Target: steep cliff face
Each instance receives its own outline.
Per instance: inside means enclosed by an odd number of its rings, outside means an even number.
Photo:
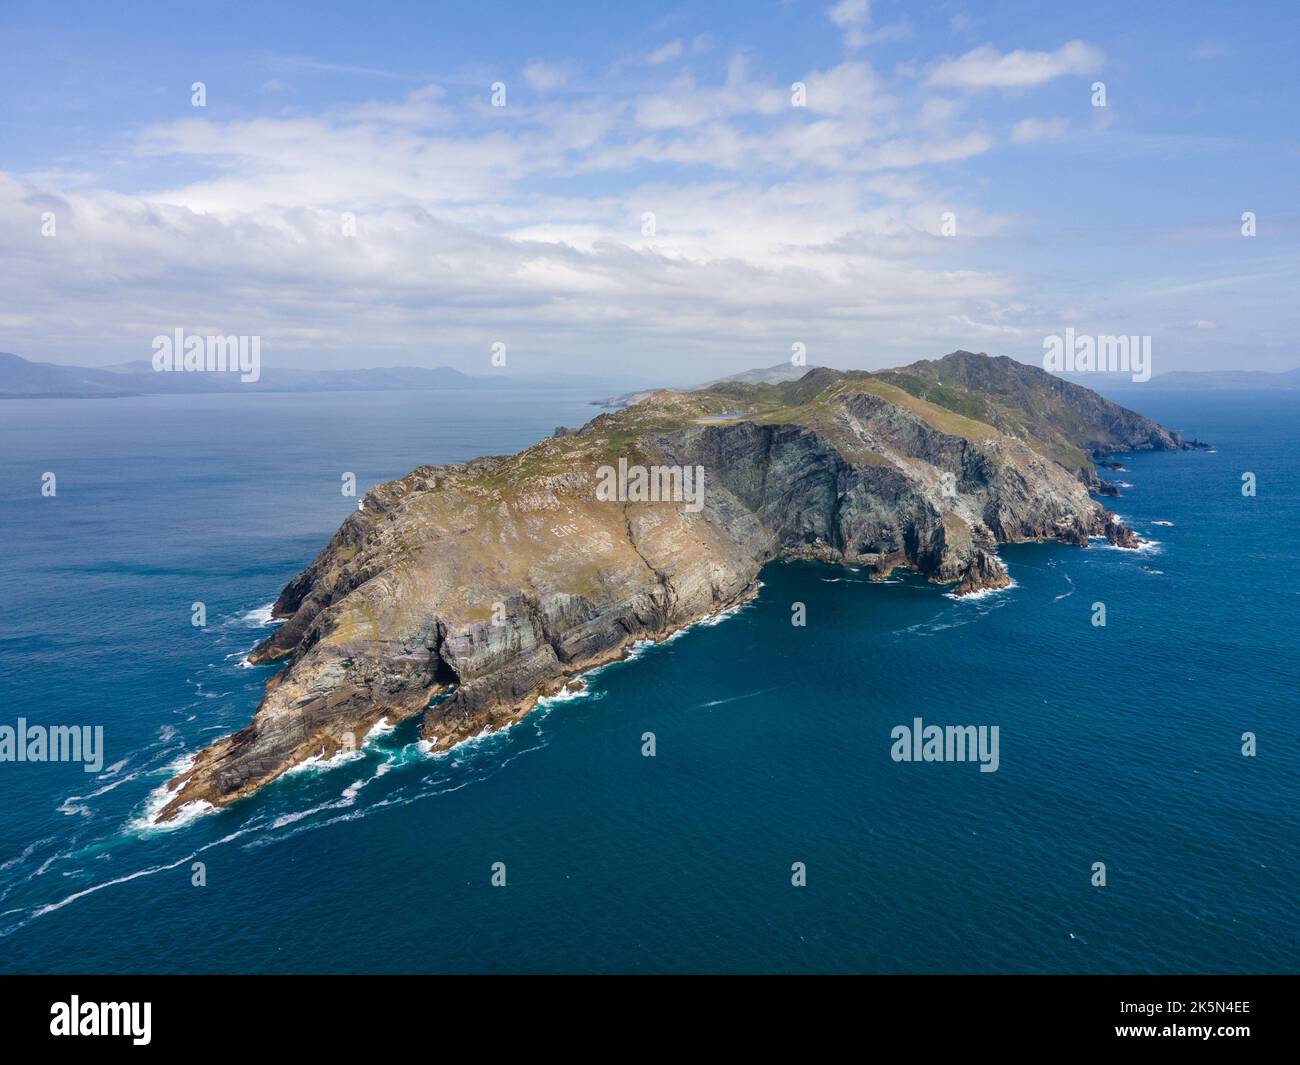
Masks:
[[[167,820],[189,801],[226,804],[262,786],[295,764],[359,743],[382,717],[394,722],[423,713],[422,735],[435,750],[514,721],[579,673],[622,655],[634,640],[657,638],[747,597],[763,564],[781,556],[855,562],[882,577],[901,565],[965,594],[1009,583],[995,550],[999,542],[1051,539],[1082,545],[1094,534],[1131,547],[1137,540],[1091,497],[1080,468],[1054,457],[1071,424],[1094,416],[1092,403],[1065,393],[1038,411],[1045,438],[983,422],[878,375],[817,370],[794,382],[772,385],[733,384],[693,393],[662,392],[514,455],[416,471],[372,490],[311,565],[287,585],[273,609],[285,624],[249,657],[255,664],[285,659],[251,725],[201,752],[191,769],[170,784],[175,795],[159,816]],[[601,497],[602,471],[623,459],[631,466],[703,469],[705,479],[697,507],[686,500]]]

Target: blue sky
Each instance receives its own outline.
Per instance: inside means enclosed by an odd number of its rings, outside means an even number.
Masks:
[[[798,2],[708,4],[478,3],[7,5],[0,12],[0,349],[54,362],[109,364],[148,356],[153,336],[175,330],[261,335],[267,365],[449,365],[481,373],[499,340],[513,369],[617,373],[684,381],[782,360],[799,341],[814,364],[876,368],[967,347],[1039,362],[1045,334],[1150,334],[1156,371],[1226,367],[1288,369],[1296,365],[1300,141],[1296,85],[1297,5]],[[1257,236],[1240,234],[1245,211],[1257,215]],[[193,82],[205,83],[206,107],[192,107]],[[491,106],[492,83],[505,83],[505,107]],[[1107,107],[1092,106],[1096,81],[1105,82]],[[793,83],[806,85],[806,106],[793,106]]]

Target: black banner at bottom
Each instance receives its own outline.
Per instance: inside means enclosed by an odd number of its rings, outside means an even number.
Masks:
[[[1295,1050],[1297,976],[1056,976],[668,977],[286,976],[0,976],[0,1018],[4,1049],[39,1053],[51,1050],[154,1052],[219,1051],[249,1041],[262,1057],[277,1051],[381,1052],[390,1039],[457,1031],[474,1041],[552,1046],[561,1038],[574,1049],[675,1048],[711,1043],[812,1049],[833,1037],[852,1037],[856,1046],[976,1051],[1169,1045],[1182,1050],[1197,1044],[1229,1053]]]

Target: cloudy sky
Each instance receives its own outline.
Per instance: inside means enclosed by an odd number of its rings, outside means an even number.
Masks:
[[[330,367],[408,364],[487,372],[493,343],[506,343],[510,369],[690,380],[783,360],[802,342],[812,364],[875,368],[965,348],[1041,361],[1043,336],[1064,331],[1151,335],[1155,371],[1225,367],[1288,369],[1299,364],[1300,146],[1295,4],[952,2],[761,0],[712,4],[443,2],[343,4],[31,4],[8,1],[0,11],[0,349],[38,360],[96,365],[150,357],[152,337],[176,330],[262,336],[264,364]],[[1257,236],[1242,236],[1242,212],[1255,213]]]

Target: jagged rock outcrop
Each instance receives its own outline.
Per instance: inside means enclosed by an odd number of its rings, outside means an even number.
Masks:
[[[633,641],[657,638],[752,595],[759,568],[779,557],[855,562],[881,577],[905,566],[964,595],[1010,583],[995,548],[1006,541],[1053,540],[1085,546],[1092,535],[1132,548],[1138,539],[1088,494],[1096,473],[1074,457],[1096,447],[1179,446],[1175,437],[1130,411],[1116,417],[1085,389],[1059,391],[1053,381],[1035,398],[1033,418],[1012,424],[1000,412],[1006,403],[950,380],[940,404],[883,375],[820,369],[783,384],[726,384],[694,393],[656,392],[629,408],[542,441],[518,455],[415,470],[371,491],[315,560],[285,587],[273,609],[286,622],[249,657],[254,664],[284,660],[250,726],[209,746],[174,782],[163,820],[191,801],[226,804],[259,788],[293,765],[359,743],[382,717],[394,722],[424,713],[421,735],[436,750],[511,722],[588,669],[623,655]],[[602,498],[602,468],[627,465],[704,470],[701,498]],[[984,388],[1003,387],[967,367],[988,357],[961,355],[961,376]],[[990,412],[991,422],[964,413],[977,408]]]

